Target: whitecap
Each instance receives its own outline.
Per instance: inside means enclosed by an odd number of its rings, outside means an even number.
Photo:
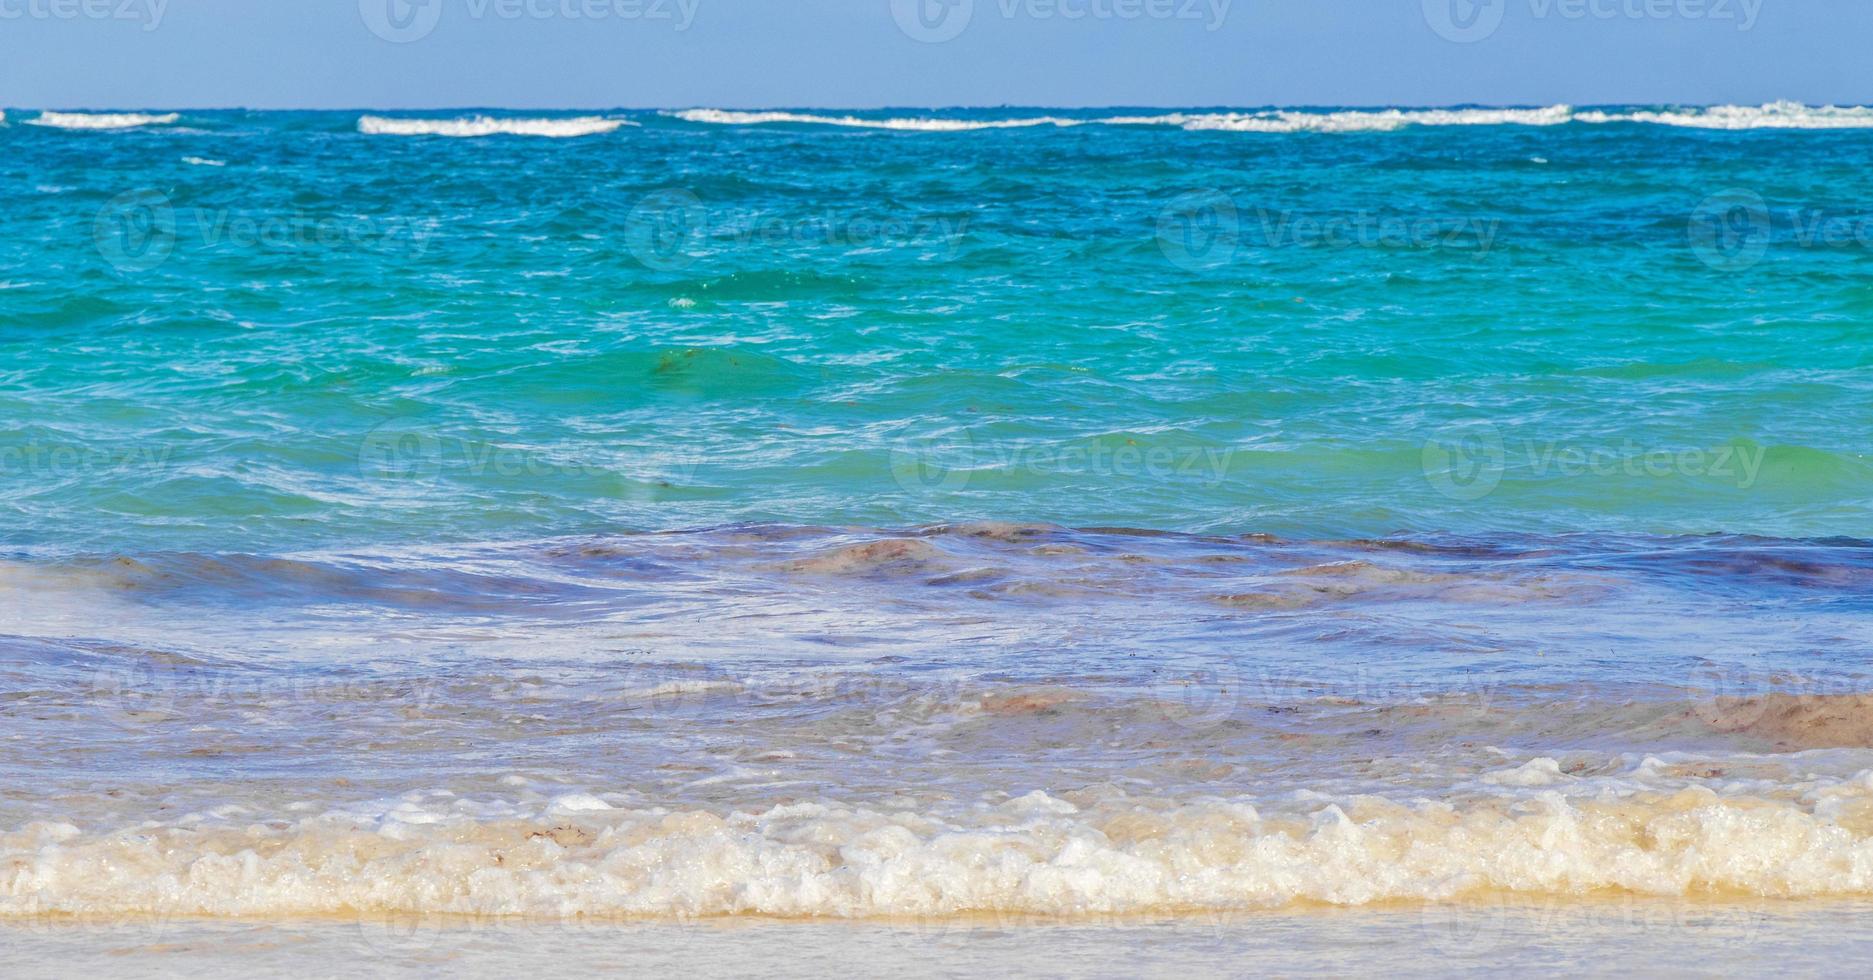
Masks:
[[[506,135],[568,138],[610,133],[622,127],[638,125],[628,120],[592,116],[565,118],[501,118],[481,116],[446,119],[426,119],[394,118],[365,115],[358,122],[358,131],[367,135],[431,136],[466,138]]]
[[[173,124],[180,118],[178,113],[157,114],[135,113],[85,113],[45,111],[38,118],[26,121],[31,125],[72,130],[114,130]]]
[[[1179,123],[1188,130],[1277,133],[1308,132],[1337,133],[1391,131],[1413,126],[1439,127],[1450,126],[1553,126],[1571,121],[1573,110],[1568,105],[1529,109],[1492,109],[1354,110],[1330,112],[1273,111],[1248,114],[1234,113],[1206,114],[1183,117]]]
[[[1782,101],[1756,106],[1723,105],[1700,108],[1684,108],[1619,112],[1582,112],[1577,117],[1580,122],[1598,124],[1623,122],[1719,130],[1755,130],[1768,129],[1815,130],[1873,128],[1873,108],[1828,106],[1812,107],[1790,101]]]
[[[1618,122],[1729,130],[1873,128],[1873,107],[1811,107],[1790,101],[1751,107],[1730,105],[1695,108],[1604,110],[1578,110],[1565,104],[1528,108],[1382,109],[1321,111],[1280,109],[1225,112],[1171,112],[1159,114],[1072,117],[1049,115],[991,119],[974,119],[936,116],[879,118],[781,111],[743,111],[702,108],[666,113],[687,122],[742,126],[785,124],[925,132],[957,132],[1051,126],[1155,126],[1197,131],[1260,133],[1360,133],[1396,131],[1412,127],[1495,126],[1549,127],[1571,123],[1601,124]]]
[[[834,116],[776,111],[751,112],[715,109],[691,109],[669,113],[674,117],[690,122],[725,125],[804,124],[857,128],[912,131],[953,132],[1044,126],[1073,126],[1097,121],[1050,116],[1003,119],[964,119],[929,117],[873,119],[849,115]]]

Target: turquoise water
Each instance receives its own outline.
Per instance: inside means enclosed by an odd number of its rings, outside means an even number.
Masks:
[[[1863,435],[1873,424],[1866,315],[1873,311],[1873,219],[1855,188],[1873,158],[1873,131],[1710,131],[1657,125],[1421,126],[1386,132],[1264,134],[1110,125],[919,133],[804,124],[716,125],[642,113],[614,131],[573,139],[362,135],[356,114],[186,113],[174,124],[100,133],[39,127],[18,111],[0,133],[6,231],[0,238],[0,450],[7,474],[5,544],[47,550],[250,550],[694,527],[744,521],[883,526],[988,518],[1313,538],[1402,532],[1737,532],[1794,537],[1867,534],[1873,483]],[[1718,212],[1737,193],[1765,209]]]
[[[744,915],[887,920],[946,930],[962,920],[1259,914],[1308,907],[1432,910],[1430,938],[1612,895],[1701,921],[1703,902],[1748,897],[1774,921],[1833,922],[1787,902],[1873,896],[1873,455],[1873,214],[1860,190],[1873,159],[1873,110],[1779,106],[1690,109],[721,112],[418,116],[351,113],[6,114],[0,149],[0,785],[0,920],[92,915],[183,919],[341,917],[381,940],[409,915],[622,922]]]

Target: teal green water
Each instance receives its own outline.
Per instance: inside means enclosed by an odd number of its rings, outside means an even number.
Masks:
[[[919,133],[814,125],[711,125],[651,113],[587,138],[454,138],[361,134],[357,114],[188,113],[172,124],[96,133],[32,125],[17,111],[0,131],[0,470],[0,544],[55,551],[248,550],[433,540],[496,540],[742,522],[890,526],[982,518],[1325,538],[1400,532],[1729,531],[1791,537],[1868,534],[1873,519],[1873,235],[1859,180],[1873,162],[1873,131],[1711,131],[1652,125],[1414,126],[1393,131],[1277,134],[1100,125]]]
[[[12,111],[0,129],[0,880],[0,921],[54,934],[76,915],[131,921],[304,918],[437,961],[459,945],[404,918],[520,919],[616,936],[626,922],[736,916],[874,919],[920,948],[959,923],[987,923],[1029,942],[1033,916],[1073,919],[1110,950],[1127,915],[1223,929],[1224,916],[1330,905],[1361,909],[1363,931],[1415,914],[1431,953],[1497,938],[1553,971],[1555,947],[1525,933],[1520,902],[1573,913],[1607,897],[1706,922],[1711,898],[1757,902],[1785,940],[1851,917],[1873,892],[1873,236],[1873,109],[1098,113],[628,114],[449,120],[320,113],[59,117]],[[1247,919],[1261,949],[1304,920]],[[133,958],[202,945],[151,936]]]

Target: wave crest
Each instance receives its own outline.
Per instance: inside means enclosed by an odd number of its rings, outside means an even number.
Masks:
[[[953,132],[1045,126],[1066,126],[1081,125],[1100,121],[1049,116],[991,120],[978,120],[930,117],[922,118],[891,118],[873,119],[849,115],[836,116],[776,111],[753,112],[713,109],[693,109],[673,112],[671,116],[690,122],[724,125],[797,124],[908,131]]]
[[[71,130],[114,130],[173,124],[179,120],[179,113],[154,114],[140,113],[84,113],[45,111],[36,118],[26,122],[30,125]]]
[[[1172,112],[1163,114],[1068,117],[1051,115],[994,119],[939,117],[870,117],[778,111],[740,111],[716,109],[693,109],[669,113],[675,118],[694,123],[741,126],[775,124],[814,125],[921,132],[956,132],[1048,126],[1064,127],[1085,125],[1177,127],[1188,131],[1267,133],[1339,133],[1388,132],[1414,127],[1592,124],[1629,123],[1724,130],[1873,128],[1873,107],[1813,107],[1791,102],[1777,102],[1754,107],[1729,105],[1711,107],[1578,111],[1569,105],[1523,108],[1398,109],[1321,111],[1271,110],[1228,112]]]
[[[1706,789],[1618,798],[1566,797],[1550,790],[1532,799],[1409,805],[1368,798],[1322,801],[1309,812],[1265,814],[1249,803],[1217,800],[1184,804],[1129,796],[1099,800],[1037,792],[960,812],[934,813],[802,801],[753,812],[621,808],[587,792],[537,799],[523,809],[422,793],[302,820],[260,822],[240,807],[175,823],[96,833],[61,823],[37,823],[0,836],[0,855],[12,870],[0,885],[0,914],[313,915],[364,911],[479,915],[794,916],[861,918],[1012,912],[1053,915],[1273,908],[1305,903],[1359,906],[1392,901],[1446,901],[1501,894],[1574,896],[1599,891],[1655,896],[1821,897],[1873,895],[1873,832],[1864,817],[1872,793],[1864,776],[1818,789],[1809,802],[1717,796]]]
[[[573,138],[607,133],[636,124],[627,120],[598,117],[548,118],[501,118],[481,116],[446,119],[411,119],[365,115],[358,122],[358,132],[369,135],[432,136],[467,138],[507,135],[555,138]]]

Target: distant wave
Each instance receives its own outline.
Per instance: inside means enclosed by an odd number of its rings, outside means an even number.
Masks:
[[[1873,107],[1811,107],[1786,101],[1756,106],[1718,106],[1702,108],[1608,110],[1577,110],[1567,105],[1512,109],[1403,109],[1331,111],[1263,110],[1248,112],[1175,112],[1153,115],[1067,117],[1050,115],[993,119],[938,117],[869,117],[774,111],[751,112],[716,109],[681,110],[668,115],[690,122],[723,125],[796,124],[907,131],[950,132],[1047,126],[1167,126],[1188,130],[1266,133],[1320,132],[1325,133],[1386,132],[1417,126],[1550,126],[1572,123],[1597,124],[1630,123],[1724,130],[1873,128]]]
[[[508,135],[565,138],[602,134],[636,124],[627,120],[597,117],[553,118],[500,118],[483,116],[449,119],[420,119],[394,118],[366,115],[359,119],[358,130],[363,134],[408,136],[425,135],[463,138]]]
[[[1577,121],[1591,123],[1628,122],[1711,129],[1738,130],[1773,129],[1846,129],[1873,128],[1873,107],[1812,107],[1790,102],[1776,102],[1757,107],[1725,105],[1699,109],[1684,109],[1611,113],[1589,111],[1576,114]]]
[[[787,112],[752,112],[712,109],[693,109],[669,113],[674,117],[692,122],[728,125],[751,125],[783,123],[825,125],[858,128],[944,132],[1033,127],[1049,125],[1062,126],[1080,125],[1104,121],[1049,116],[1008,119],[904,118],[871,119],[849,115],[833,116]]]
[[[1188,130],[1280,133],[1301,132],[1363,132],[1396,130],[1411,126],[1471,126],[1504,125],[1549,126],[1570,122],[1572,109],[1566,105],[1535,109],[1384,110],[1327,112],[1281,111],[1250,113],[1177,114],[1160,117],[1121,117],[1112,121],[1116,124],[1161,124],[1178,125]]]
[[[27,122],[31,125],[74,130],[112,130],[172,124],[179,120],[178,113],[156,114],[134,113],[83,113],[47,111]]]

